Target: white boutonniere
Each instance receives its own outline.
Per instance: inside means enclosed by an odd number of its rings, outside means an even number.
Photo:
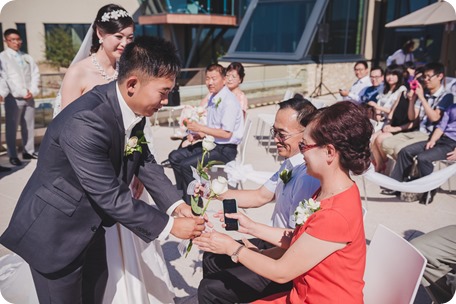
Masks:
[[[215,102],[215,108],[219,108],[218,107],[222,100],[220,96]]]
[[[283,182],[285,186],[291,179],[292,177],[292,170],[284,169],[284,171],[283,169],[279,175],[280,178]]]
[[[148,143],[146,140],[143,132],[139,131],[138,133],[137,131],[137,136],[133,136],[129,138],[127,142],[125,148],[125,156],[128,156],[136,152],[142,153],[142,145]]]
[[[312,198],[308,200],[304,200],[299,203],[294,213],[296,226],[297,225],[303,225],[311,215],[321,209],[320,206],[320,202],[316,201]]]

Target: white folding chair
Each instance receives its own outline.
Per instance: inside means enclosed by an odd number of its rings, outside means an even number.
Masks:
[[[378,304],[391,303],[400,304],[413,303],[427,262],[426,258],[413,246],[406,240],[383,225],[379,224],[367,250],[366,267],[364,277],[365,284],[364,291],[364,302],[367,304]]]
[[[243,138],[238,146],[238,152],[235,160],[231,162],[230,163],[234,162],[236,166],[242,167],[244,165],[245,159],[245,155],[247,146],[248,138],[250,133],[252,122],[249,118],[246,118],[244,128]],[[212,172],[217,172],[218,169],[226,169],[224,168],[228,165],[214,165],[211,169]],[[242,181],[240,181],[236,183],[236,188],[238,188],[240,184],[241,189],[243,189]]]

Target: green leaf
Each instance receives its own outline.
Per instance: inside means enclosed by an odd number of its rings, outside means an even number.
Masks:
[[[191,208],[194,213],[198,215],[201,215],[203,211],[203,209],[202,207],[198,205],[199,201],[199,197],[191,196]]]
[[[216,165],[220,165],[225,164],[222,161],[214,160],[210,161],[206,164],[206,166],[209,170],[212,166]]]
[[[204,179],[208,181],[209,181],[209,177],[210,178],[207,173],[203,171],[204,172],[201,172],[200,176]]]

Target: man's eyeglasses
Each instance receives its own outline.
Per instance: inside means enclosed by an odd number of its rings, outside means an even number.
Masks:
[[[11,38],[9,39],[5,39],[9,42],[22,42],[22,39],[21,38],[15,39],[17,38]]]
[[[310,144],[308,145],[301,141],[300,143],[299,141],[298,147],[299,145],[299,149],[302,154],[307,151],[310,150],[319,146],[318,144]]]
[[[304,131],[296,132],[298,133],[286,134],[280,133],[280,131],[276,130],[273,126],[270,130],[270,133],[273,138],[277,138],[282,142],[283,142],[294,136],[302,133]]]
[[[370,76],[371,79],[376,79],[383,78],[383,76]]]
[[[422,77],[426,80],[431,80],[433,77],[438,75],[439,74],[427,75],[426,74]]]

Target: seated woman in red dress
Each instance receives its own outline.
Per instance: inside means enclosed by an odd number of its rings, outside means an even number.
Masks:
[[[195,239],[194,242],[203,250],[232,256],[233,261],[241,263],[253,271],[275,282],[282,283],[293,280],[293,287],[291,291],[255,301],[255,304],[272,303],[363,303],[364,274],[366,250],[361,201],[357,186],[350,177],[349,172],[360,174],[368,168],[370,156],[369,143],[373,128],[358,106],[350,102],[340,102],[320,110],[304,119],[305,128],[300,148],[307,165],[307,173],[319,179],[321,183],[321,187],[311,200],[307,201],[298,207],[295,214],[296,226],[295,230],[275,228],[254,222],[241,213],[227,214],[226,217],[239,219],[239,232],[250,234],[278,246],[261,252],[250,244],[241,245],[228,235],[213,231]]]

